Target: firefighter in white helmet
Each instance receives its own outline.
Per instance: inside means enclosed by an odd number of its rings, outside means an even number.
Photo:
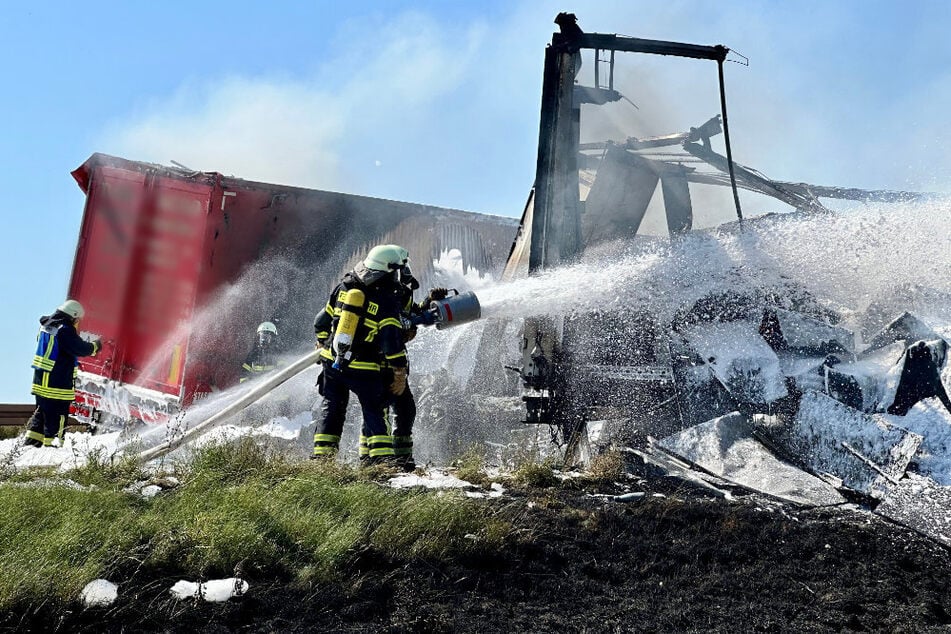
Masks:
[[[388,413],[392,414],[392,428],[395,465],[407,472],[413,472],[416,467],[413,451],[414,445],[412,436],[417,410],[415,399],[408,381],[402,394],[391,394]],[[407,265],[400,277],[399,300],[404,340],[407,343],[415,338],[419,326],[433,326],[437,319],[430,309],[431,302],[445,299],[449,290],[440,287],[432,288],[421,303],[413,302],[413,293],[421,287]],[[407,376],[410,370],[407,363]]]
[[[278,367],[275,351],[279,334],[276,325],[270,321],[264,321],[256,329],[256,340],[254,346],[243,363],[240,382],[244,382],[250,379],[258,377]]]
[[[407,250],[396,245],[379,245],[370,250],[364,261],[344,276],[343,281],[334,288],[325,307],[316,317],[314,326],[323,367],[317,384],[322,398],[317,408],[313,458],[333,456],[338,449],[350,393],[357,394],[363,414],[363,426],[360,445],[360,461],[371,463],[390,461],[394,455],[393,442],[386,415],[386,406],[391,395],[402,394],[406,387],[407,361],[398,301],[401,274],[410,259]],[[384,366],[390,368],[391,372],[383,373]]]
[[[62,446],[66,422],[75,396],[74,383],[78,368],[78,357],[95,356],[101,350],[101,343],[98,338],[91,341],[84,341],[77,332],[77,327],[85,312],[83,306],[75,299],[68,299],[51,315],[41,317],[36,350],[32,365],[34,372],[31,392],[35,397],[37,407],[27,426],[25,446],[50,447],[57,438]]]

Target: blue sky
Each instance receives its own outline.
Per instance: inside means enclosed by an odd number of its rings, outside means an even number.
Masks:
[[[68,173],[95,151],[162,163],[172,161],[247,178],[518,216],[534,175],[543,52],[559,10],[575,11],[584,30],[728,46],[750,58],[750,67],[726,66],[734,158],[778,179],[856,186],[948,191],[951,84],[951,6],[945,2],[689,2],[677,0],[555,3],[546,1],[416,2],[392,0],[339,2],[230,2],[192,3],[19,3],[6,6],[0,26],[0,50],[5,61],[5,98],[0,101],[0,201],[6,240],[0,258],[4,307],[0,315],[9,353],[0,369],[0,402],[29,402],[30,361],[38,316],[55,308],[67,290],[84,198]],[[701,62],[627,56],[619,86],[641,109],[607,111],[598,130],[613,136],[681,131],[717,113],[715,67]]]

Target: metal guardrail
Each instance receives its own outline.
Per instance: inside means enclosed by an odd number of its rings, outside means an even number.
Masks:
[[[0,426],[24,426],[31,416],[36,408],[35,404],[0,404]]]
[[[35,404],[0,404],[0,428],[19,427],[24,427],[33,414],[36,408]],[[67,430],[72,431],[76,431],[89,430],[89,426],[76,420],[71,415],[67,421]]]

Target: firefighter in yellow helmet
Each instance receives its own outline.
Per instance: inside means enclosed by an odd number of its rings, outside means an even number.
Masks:
[[[53,314],[41,317],[36,350],[32,365],[34,372],[31,393],[35,396],[37,408],[27,425],[25,446],[49,447],[57,437],[62,446],[65,427],[71,405],[75,397],[74,382],[77,371],[79,357],[96,355],[101,349],[100,339],[84,341],[77,332],[77,326],[84,315],[84,309],[78,301],[69,298]]]
[[[325,307],[316,317],[314,326],[323,367],[318,382],[318,390],[322,397],[318,409],[313,457],[333,456],[338,449],[351,391],[359,400],[363,416],[360,450],[360,460],[372,463],[391,460],[394,454],[392,437],[386,418],[386,405],[391,395],[402,394],[406,387],[407,361],[400,315],[399,296],[400,276],[409,259],[407,250],[396,245],[380,245],[371,249],[364,261],[356,266],[333,290]],[[383,373],[384,366],[390,368],[392,372]]]

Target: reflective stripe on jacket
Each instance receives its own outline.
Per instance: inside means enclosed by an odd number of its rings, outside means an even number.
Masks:
[[[400,312],[399,297],[389,289],[363,285],[353,273],[348,273],[341,284],[335,286],[325,307],[316,317],[314,326],[318,341],[325,344],[320,353],[321,358],[330,361],[335,361],[335,354],[332,348],[332,340],[339,318],[337,305],[342,295],[352,288],[359,288],[365,292],[365,309],[351,347],[352,357],[346,369],[358,370],[379,371],[384,364],[394,367],[404,367],[407,363]]]
[[[41,327],[37,337],[37,348],[31,366],[34,370],[31,394],[55,400],[73,400],[75,396],[74,383],[78,370],[78,357],[92,355],[97,351],[95,344],[83,340],[77,332],[71,318],[58,311],[51,316],[45,316],[40,319]]]

